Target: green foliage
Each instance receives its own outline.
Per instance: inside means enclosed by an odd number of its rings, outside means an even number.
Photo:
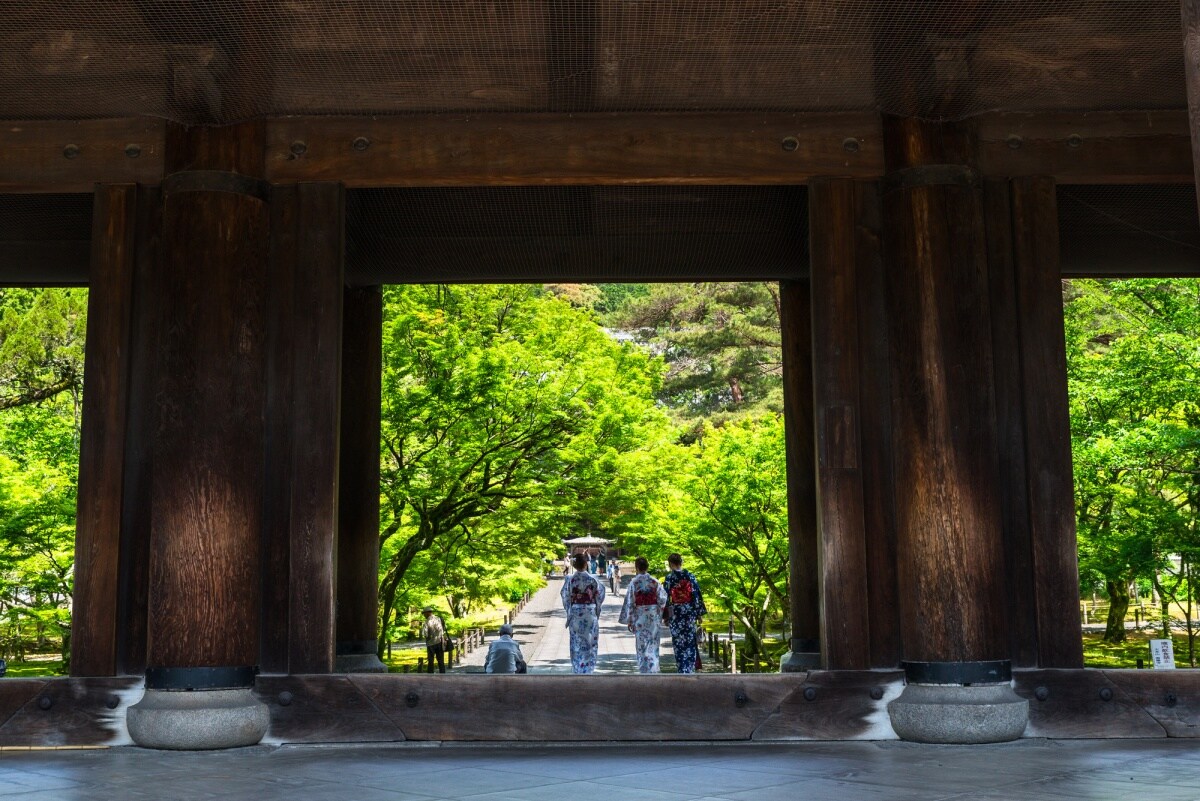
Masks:
[[[86,292],[79,290],[49,289],[1,289],[0,294],[0,409],[12,408],[53,398],[63,392],[70,391],[78,394],[82,388],[86,315]]]
[[[654,284],[646,296],[626,302],[608,317],[611,326],[629,331],[664,358],[669,368],[659,399],[686,419],[706,418],[717,424],[730,416],[782,410],[782,363],[778,283],[751,283]]]
[[[83,337],[86,326],[86,293],[80,290],[0,290],[0,655],[23,659],[26,653],[44,652],[53,647],[62,651],[64,661],[31,663],[62,669],[69,647],[70,606],[73,589],[74,537],[83,364]]]
[[[1196,518],[1200,503],[1200,281],[1142,280],[1118,281],[1073,281],[1067,285],[1065,311],[1081,580],[1085,587],[1103,585],[1112,600],[1106,641],[1117,644],[1126,638],[1123,622],[1132,581],[1147,580],[1167,599],[1184,607],[1198,599],[1193,567],[1200,558],[1200,527]]]
[[[468,612],[476,602],[524,591],[544,569],[544,557],[559,552],[562,538],[601,528],[619,535],[623,517],[635,516],[636,490],[618,476],[625,455],[662,436],[667,421],[652,401],[662,373],[660,363],[635,346],[618,344],[586,313],[534,286],[397,286],[387,290],[385,314],[381,551],[381,618],[386,625],[399,606],[445,596],[455,614]]]
[[[788,605],[788,551],[784,425],[781,416],[770,414],[759,417],[745,418],[716,429],[706,425],[696,443],[659,448],[655,459],[666,468],[651,508],[652,519],[643,531],[624,540],[659,565],[668,553],[678,550],[685,555],[685,564],[699,575],[709,608],[722,608],[744,626],[752,654],[761,650],[769,625],[784,616]]]

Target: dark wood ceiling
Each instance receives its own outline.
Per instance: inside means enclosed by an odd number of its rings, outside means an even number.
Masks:
[[[0,119],[52,119],[153,116],[189,122],[230,122],[258,116],[509,111],[817,111],[866,110],[957,119],[988,111],[1173,109],[1185,107],[1179,0],[552,0],[359,0],[24,0],[6,4],[0,19]]]

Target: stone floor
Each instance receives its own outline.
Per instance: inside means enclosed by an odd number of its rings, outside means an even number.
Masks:
[[[529,801],[575,799],[658,801],[782,800],[823,801],[986,799],[1014,801],[1097,799],[1103,801],[1195,801],[1200,798],[1200,742],[1176,740],[1128,741],[1024,741],[996,746],[925,746],[901,743],[711,744],[480,746],[442,745],[258,747],[221,752],[174,753],[125,748],[84,751],[0,751],[0,798],[24,801],[250,799],[257,801],[431,801],[435,799],[470,799],[474,801]]]

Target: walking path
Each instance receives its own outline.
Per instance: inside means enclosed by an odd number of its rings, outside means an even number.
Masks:
[[[562,576],[553,576],[545,587],[535,593],[514,622],[514,637],[520,644],[531,673],[571,673],[569,633],[566,627],[566,617],[561,601]],[[612,592],[606,583],[607,595],[601,610],[599,651],[596,673],[637,673],[637,664],[634,635],[618,619],[625,592],[618,595]],[[486,645],[466,657],[455,672],[478,672],[482,670],[487,650]],[[662,672],[675,671],[669,634],[663,638],[660,650]],[[495,636],[495,632],[488,632],[489,641]]]

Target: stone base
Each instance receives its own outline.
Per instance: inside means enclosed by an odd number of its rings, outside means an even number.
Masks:
[[[254,745],[260,742],[267,730],[270,718],[269,708],[257,700],[248,689],[233,689],[184,691],[146,690],[142,700],[127,710],[127,725],[130,736],[137,745],[149,748],[173,750],[209,750]]]
[[[335,673],[388,673],[387,666],[373,653],[368,654],[344,654],[335,656]]]
[[[902,740],[926,743],[976,744],[1012,741],[1021,737],[1028,723],[1029,715],[1029,701],[1018,697],[1009,684],[961,686],[908,684],[897,699],[887,705],[893,729]]]
[[[780,673],[796,673],[817,670],[821,669],[821,654],[817,652],[804,652],[791,650],[783,655],[780,666]]]

